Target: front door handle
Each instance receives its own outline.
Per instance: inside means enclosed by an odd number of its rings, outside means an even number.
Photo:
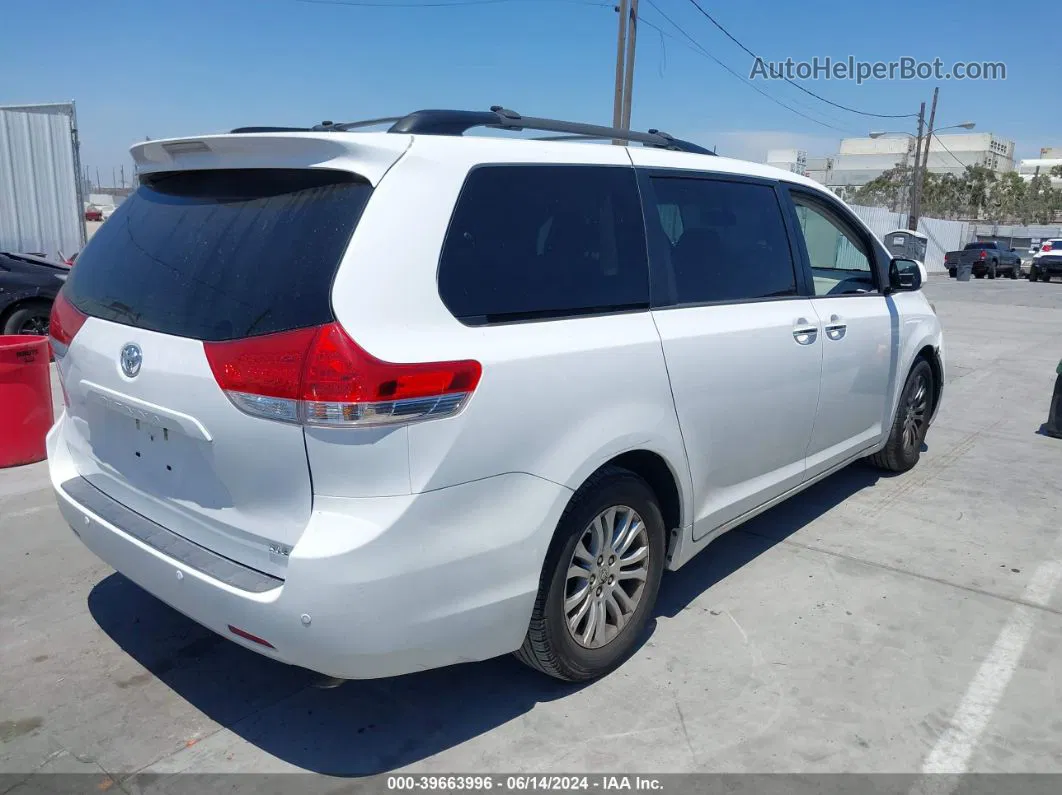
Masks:
[[[817,326],[809,323],[805,318],[799,318],[796,322],[793,332],[793,336],[797,343],[801,345],[808,345],[812,344],[817,340],[818,330]]]
[[[847,327],[845,323],[840,322],[840,318],[836,315],[830,316],[830,323],[826,325],[824,329],[828,339],[835,341],[840,340],[846,335]]]

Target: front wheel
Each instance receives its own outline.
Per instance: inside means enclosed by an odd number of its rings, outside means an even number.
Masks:
[[[653,610],[663,572],[666,543],[664,521],[654,493],[643,479],[628,470],[609,466],[599,471],[577,491],[563,514],[545,560],[536,601],[524,643],[515,655],[524,663],[554,677],[569,681],[584,681],[600,677],[619,665],[634,649]]]
[[[870,457],[870,461],[879,468],[894,472],[906,472],[917,464],[927,431],[932,409],[933,393],[933,371],[926,359],[918,359],[908,377],[901,395],[887,442],[882,450]]]
[[[1030,269],[1028,273],[1027,277],[1030,282],[1035,282],[1038,277],[1037,273],[1035,269]]]
[[[1040,280],[1044,282],[1049,282],[1051,278],[1050,273],[1046,272],[1041,272],[1040,276]]]
[[[1014,279],[1018,279],[1020,275],[1020,267],[1016,265],[1010,270],[1009,278]]]

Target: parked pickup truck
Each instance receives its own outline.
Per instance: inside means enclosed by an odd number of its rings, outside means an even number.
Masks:
[[[1032,260],[1028,276],[1030,281],[1050,281],[1052,277],[1062,276],[1062,239],[1050,239],[1043,242],[1039,250]]]
[[[1015,280],[1021,275],[1021,258],[1017,251],[994,241],[981,241],[967,244],[962,251],[950,251],[945,254],[945,265],[950,277],[955,277],[959,264],[968,264],[972,266],[972,273],[977,278],[984,278],[986,274],[990,280],[1003,273]]]

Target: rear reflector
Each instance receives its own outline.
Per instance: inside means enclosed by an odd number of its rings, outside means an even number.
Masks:
[[[236,627],[232,625],[228,625],[228,629],[235,635],[271,649],[276,649],[273,645],[267,641],[250,633]]]
[[[52,305],[49,323],[49,334],[51,338],[53,353],[57,358],[61,358],[78,332],[87,320],[87,316],[73,306],[60,291]]]
[[[481,365],[474,361],[397,364],[381,361],[360,348],[336,322],[324,326],[234,341],[204,343],[205,352],[216,380],[236,407],[249,414],[275,420],[319,426],[343,427],[388,425],[453,415],[463,407],[481,379]]]

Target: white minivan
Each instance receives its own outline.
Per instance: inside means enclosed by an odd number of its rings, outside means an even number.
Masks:
[[[104,561],[177,610],[251,650],[339,678],[381,677],[510,653],[556,678],[583,680],[603,675],[635,650],[666,571],[677,569],[725,531],[860,458],[897,472],[914,466],[943,392],[944,354],[940,323],[922,292],[917,263],[895,259],[843,202],[809,179],[765,166],[723,158],[659,132],[641,133],[526,117],[496,107],[489,112],[423,111],[389,121],[387,131],[365,132],[356,124],[299,129],[247,128],[227,134],[139,143],[133,148],[140,184],[83,250],[54,307],[50,325],[66,406],[48,439],[50,473],[61,511],[81,540]],[[476,127],[561,133],[541,138],[463,135]],[[595,145],[582,138],[622,139],[642,146]]]

